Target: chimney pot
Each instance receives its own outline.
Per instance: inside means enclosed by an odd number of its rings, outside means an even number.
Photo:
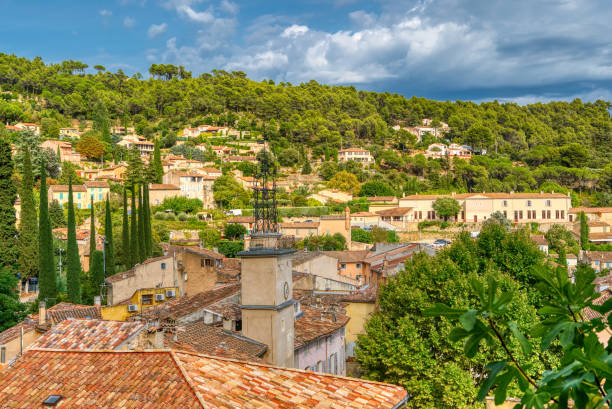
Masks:
[[[94,296],[94,305],[97,306],[101,306],[101,296]]]
[[[6,345],[0,345],[0,362],[1,364],[5,364],[6,362]]]
[[[41,325],[41,326],[46,324],[46,304],[44,301],[40,301],[42,302],[39,302],[39,325]]]

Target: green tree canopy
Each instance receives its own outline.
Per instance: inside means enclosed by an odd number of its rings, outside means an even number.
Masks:
[[[432,208],[436,211],[437,215],[448,221],[448,218],[457,216],[461,210],[461,206],[457,200],[452,198],[437,198],[432,205]]]

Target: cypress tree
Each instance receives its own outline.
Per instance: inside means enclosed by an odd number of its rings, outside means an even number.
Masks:
[[[9,143],[3,139],[0,139],[0,267],[6,267],[9,269],[13,269],[17,263],[19,255],[19,249],[17,237],[18,233],[16,227],[16,218],[14,205],[17,198],[17,190],[14,182],[12,178],[14,170],[11,147]]]
[[[139,246],[138,243],[138,223],[136,211],[137,211],[136,200],[136,196],[135,185],[133,184],[131,189],[132,193],[131,208],[131,214],[130,237],[130,266],[132,267],[139,262],[138,251]]]
[[[26,278],[37,276],[38,272],[38,222],[34,199],[33,186],[34,182],[29,148],[25,146],[22,164],[22,180],[20,192],[21,208],[21,219],[19,227],[19,238],[20,256],[19,267],[23,277]]]
[[[589,240],[589,230],[588,221],[586,216],[584,212],[580,212],[580,241],[582,249],[585,250],[588,248]]]
[[[89,261],[89,268],[91,271],[92,257],[93,253],[96,249],[95,221],[94,200],[93,194],[91,197],[90,212],[90,235],[89,252],[90,256]]]
[[[112,221],[111,214],[109,197],[107,196],[106,200],[105,225],[105,239],[104,246],[105,250],[104,254],[105,258],[104,262],[105,264],[106,276],[114,275],[115,271],[115,260],[114,247],[112,225]]]
[[[152,232],[150,211],[149,196],[149,191],[148,184],[144,184],[143,201],[143,205],[145,214],[144,218],[145,226],[144,224],[145,230],[145,240],[146,254],[147,258],[152,257]]]
[[[39,227],[38,240],[39,248],[38,252],[39,294],[39,300],[47,302],[47,306],[54,304],[57,298],[57,280],[54,262],[52,232],[48,210],[48,195],[46,183],[46,170],[43,158],[40,168],[40,175],[41,179],[39,207]]]
[[[123,195],[123,216],[122,237],[123,255],[122,261],[126,269],[132,268],[131,259],[131,250],[130,235],[128,215],[127,207],[127,190],[124,186]]]
[[[164,170],[163,172],[163,167],[158,139],[156,138],[154,147],[153,170],[153,175],[154,175],[152,183],[158,184],[162,183],[163,176]]]
[[[146,251],[145,224],[145,218],[143,202],[142,193],[142,185],[138,187],[138,204],[139,208],[138,219],[138,250],[139,262],[142,263],[146,258]]]
[[[104,282],[104,256],[103,252],[98,250],[94,250],[90,257],[91,257],[89,276],[91,291],[93,292],[92,297],[96,295],[100,294],[101,286]]]
[[[67,256],[67,285],[68,301],[75,303],[81,303],[81,267],[77,242],[76,239],[76,228],[75,213],[73,199],[72,181],[70,179],[69,184],[68,209]]]

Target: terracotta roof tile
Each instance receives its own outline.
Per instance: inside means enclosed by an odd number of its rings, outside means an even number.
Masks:
[[[210,306],[207,309],[220,315],[225,319],[234,320],[241,320],[241,309],[240,304],[232,302],[224,302],[218,303]]]
[[[84,183],[87,188],[109,188],[110,186],[107,182],[103,181],[85,181]]]
[[[370,252],[367,250],[356,250],[354,251],[324,251],[323,254],[327,255],[334,258],[338,259],[338,262],[342,263],[346,263],[363,262],[366,258]]]
[[[48,187],[51,192],[69,192],[69,185],[52,185]],[[87,192],[85,185],[73,185],[72,188],[73,188],[73,192]]]
[[[210,258],[212,258],[218,260],[223,260],[224,256],[223,255],[219,253],[205,248],[201,248],[198,246],[185,246],[184,245],[183,250],[190,253],[196,254]]]
[[[199,353],[243,360],[256,360],[262,357],[268,349],[266,345],[218,327],[208,325],[201,321],[197,321],[180,327],[177,333],[177,340],[174,342],[172,334],[166,334],[166,340],[168,345],[174,349],[184,349],[180,347],[186,346],[198,353]]]
[[[71,350],[86,350],[90,349],[113,350],[118,348],[146,327],[143,323],[135,322],[107,321],[88,319],[67,319],[53,327],[34,343],[32,347]]]
[[[234,283],[221,286],[205,292],[201,292],[190,296],[179,297],[149,308],[139,314],[130,317],[130,320],[146,320],[169,319],[176,320],[201,309],[206,308],[215,303],[230,297],[238,293],[241,287],[241,283]]]
[[[395,207],[397,208],[392,208],[388,209],[380,210],[376,212],[378,215],[385,216],[403,216],[409,213],[414,208],[410,207]]]
[[[7,343],[21,336],[21,332],[22,327],[25,334],[35,330],[37,324],[37,320],[31,320],[31,319],[22,322],[11,327],[7,329],[0,333],[0,345]]]
[[[0,406],[10,408],[39,407],[50,394],[62,395],[61,407],[84,409],[93,407],[100,408],[229,408],[252,407],[273,409],[290,408],[300,409],[321,408],[347,409],[351,408],[374,409],[391,409],[403,403],[407,395],[403,387],[375,382],[244,362],[186,352],[158,351],[135,352],[63,351],[30,349],[12,365],[4,368],[0,373]]]
[[[294,347],[296,350],[317,339],[329,335],[345,326],[349,322],[349,317],[341,313],[329,311],[327,308],[320,308],[302,304],[301,308],[303,313],[295,322],[294,328],[295,334]]]
[[[150,190],[180,190],[178,186],[171,184],[150,184],[149,187]]]

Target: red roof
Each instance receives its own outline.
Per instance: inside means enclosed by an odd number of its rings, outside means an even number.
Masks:
[[[68,408],[165,408],[237,408],[246,407],[276,409],[284,408],[307,409],[314,408],[357,409],[389,409],[400,406],[406,399],[407,393],[402,387],[370,381],[276,367],[178,351],[116,352],[91,351],[83,352],[30,349],[12,365],[0,370],[0,407],[24,408],[42,407],[42,402],[52,393],[62,396],[60,406]]]

